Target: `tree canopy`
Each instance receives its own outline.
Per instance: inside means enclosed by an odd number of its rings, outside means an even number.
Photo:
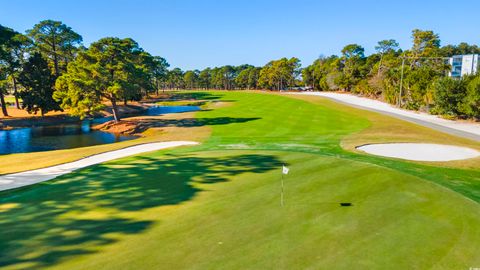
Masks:
[[[293,57],[289,59],[282,58],[278,60],[271,61],[259,71],[258,85],[263,88],[281,90],[285,89],[289,86],[295,85],[295,80],[297,80],[301,72],[300,59]]]
[[[101,100],[106,99],[110,101],[112,106],[112,111],[115,121],[120,121],[120,116],[118,111],[117,100],[132,98],[143,87],[149,84],[150,75],[148,73],[148,66],[145,61],[146,59],[150,60],[145,53],[134,40],[127,38],[123,39],[108,37],[92,43],[86,51],[80,52],[76,59],[68,65],[67,72],[57,80],[55,98],[61,101],[62,108],[69,109],[71,113],[83,117],[102,107]]]
[[[35,113],[40,112],[42,116],[49,111],[57,110],[61,110],[60,106],[53,98],[55,80],[55,76],[51,72],[47,62],[40,53],[34,53],[23,66],[22,71],[19,76],[19,82],[26,88],[19,94],[23,101],[22,107],[30,113],[37,114]]]
[[[75,55],[82,41],[82,36],[75,32],[68,26],[59,21],[48,20],[44,20],[35,25],[32,29],[27,31],[27,33],[34,41],[38,50],[49,62],[53,69],[55,76],[59,76],[62,72],[66,70],[67,64],[75,58]]]
[[[7,92],[8,86],[8,79],[10,76],[14,76],[14,83],[15,81],[15,77],[17,74],[22,63],[23,55],[19,52],[25,42],[26,43],[24,36],[10,28],[0,25],[0,104],[2,108],[2,112],[4,116],[8,116],[7,107],[5,101],[4,96]],[[15,97],[17,97],[16,88],[15,86]],[[18,108],[18,98],[16,103]]]

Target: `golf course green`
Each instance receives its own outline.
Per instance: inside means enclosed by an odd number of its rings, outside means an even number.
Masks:
[[[421,163],[373,156],[353,151],[352,145],[369,142],[408,141],[441,142],[480,149],[480,144],[448,135],[375,113],[352,108],[317,97],[296,97],[285,95],[250,92],[207,91],[190,93],[190,97],[218,104],[195,114],[196,121],[191,126],[207,126],[211,133],[200,145],[147,153],[89,167],[50,181],[0,193],[0,268],[11,269],[348,269],[467,269],[480,266],[480,172],[478,160],[448,163]],[[280,203],[282,164],[291,170],[284,177],[284,207]],[[339,206],[349,202],[352,206]]]

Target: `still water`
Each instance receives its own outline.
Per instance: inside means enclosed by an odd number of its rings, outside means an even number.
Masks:
[[[11,130],[0,130],[0,154],[21,153],[73,148],[113,143],[138,138],[135,136],[119,135],[91,129],[92,125],[102,123],[113,119],[109,117],[90,120],[85,120],[77,123],[19,128]],[[150,108],[146,111],[146,115],[158,115],[162,114],[195,111],[201,109],[196,106],[156,106]]]

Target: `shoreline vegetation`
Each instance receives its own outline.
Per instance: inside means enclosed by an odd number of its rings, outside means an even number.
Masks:
[[[34,126],[53,125],[69,123],[75,123],[83,121],[79,117],[73,116],[68,115],[68,112],[64,112],[60,113],[48,114],[42,117],[37,116],[33,115],[16,117],[0,118],[1,123],[0,130],[6,130],[10,129]],[[147,110],[149,106],[139,103],[135,103],[124,106],[120,106],[119,109],[120,113],[125,117],[143,114]],[[91,119],[95,119],[112,116],[111,108],[105,108],[104,110],[100,111],[92,116]]]
[[[211,102],[207,100],[185,99],[179,100],[175,92],[170,91],[158,96],[153,96],[139,102],[133,102],[127,105],[118,105],[118,112],[124,120],[117,121],[111,120],[103,123],[93,124],[92,129],[116,134],[131,135],[139,135],[154,125],[141,122],[142,119],[150,117],[146,115],[147,111],[154,106],[196,106],[207,109]],[[0,118],[0,130],[11,130],[16,128],[20,128],[36,126],[44,126],[65,124],[72,123],[77,123],[84,120],[78,117],[70,116],[67,111],[60,114],[55,113],[41,117],[33,115],[25,117],[16,117]],[[105,108],[88,119],[99,119],[113,116],[112,107],[105,103]]]

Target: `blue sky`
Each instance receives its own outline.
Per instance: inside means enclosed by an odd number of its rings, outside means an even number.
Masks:
[[[478,17],[480,9],[480,0],[448,1],[441,0],[369,1],[257,0],[216,0],[156,0],[130,0],[63,1],[45,0],[0,0],[0,24],[13,28],[22,33],[41,20],[46,19],[61,20],[83,36],[85,45],[105,36],[132,37],[146,50],[153,54],[165,57],[172,67],[179,67],[183,69],[201,69],[210,66],[249,64],[262,65],[273,59],[296,56],[301,59],[303,65],[308,65],[320,55],[338,54],[345,44],[357,43],[365,47],[367,53],[371,53],[378,40],[395,38],[403,48],[409,48],[411,44],[411,30],[415,28],[432,30],[439,34],[443,45],[464,42],[480,45],[480,21]]]

